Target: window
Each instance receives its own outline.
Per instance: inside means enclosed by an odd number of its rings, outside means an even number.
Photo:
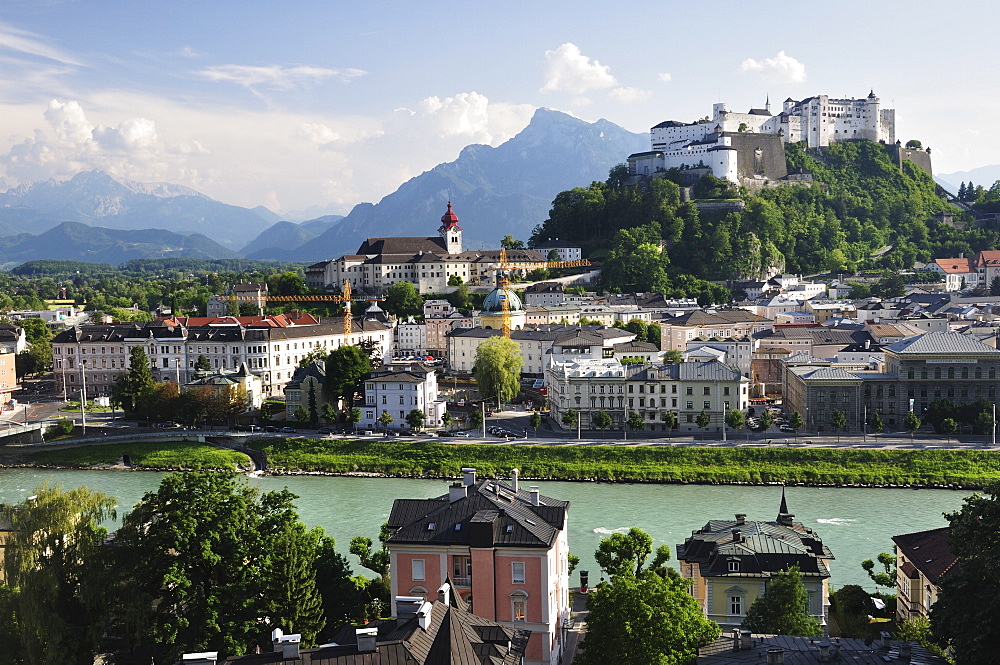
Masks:
[[[411,579],[415,581],[423,581],[425,578],[425,563],[424,559],[413,559],[411,563],[412,565],[412,570]]]
[[[737,560],[728,561],[728,572],[738,572],[740,569],[740,562]]]
[[[709,395],[711,394],[710,387],[707,386],[703,388],[703,394],[705,395]]]
[[[703,404],[703,408],[707,410],[710,409],[711,409],[711,402],[709,401],[704,401]]]
[[[693,387],[689,386],[687,387],[686,388],[686,394],[689,395],[693,395]]]
[[[524,562],[512,562],[512,584],[525,584],[525,566]]]
[[[512,621],[526,621],[526,595],[522,592],[518,593],[512,594]]]
[[[687,401],[686,404],[686,408],[689,409],[693,409],[693,401]]]
[[[743,596],[733,595],[730,598],[730,614],[737,616],[742,616]]]

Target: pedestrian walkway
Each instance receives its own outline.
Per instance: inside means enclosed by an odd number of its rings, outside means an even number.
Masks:
[[[571,616],[569,626],[566,632],[566,644],[562,659],[562,665],[571,665],[586,631],[586,620],[588,613],[586,606],[587,595],[571,589]]]

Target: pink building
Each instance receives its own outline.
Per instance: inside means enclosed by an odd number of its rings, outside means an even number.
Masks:
[[[529,665],[558,665],[564,647],[563,624],[569,617],[569,593],[567,519],[569,502],[541,496],[535,486],[526,491],[518,486],[517,470],[513,470],[510,484],[494,480],[476,481],[474,469],[463,469],[463,482],[451,485],[446,495],[430,499],[396,499],[387,524],[393,532],[387,542],[391,558],[392,596],[421,596],[433,601],[441,584],[449,579],[456,592],[470,603],[472,612],[483,618],[532,631],[524,658]]]

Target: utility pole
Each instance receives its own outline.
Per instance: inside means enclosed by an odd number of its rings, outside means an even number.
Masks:
[[[628,397],[626,396],[623,402],[624,406],[624,411],[623,430],[624,440],[627,441],[628,414]]]

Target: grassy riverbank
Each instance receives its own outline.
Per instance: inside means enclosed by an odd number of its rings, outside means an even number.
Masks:
[[[37,452],[27,456],[28,463],[43,466],[55,466],[75,468],[86,468],[116,465],[125,453],[130,456],[132,464],[136,468],[152,470],[246,468],[253,466],[246,454],[205,444],[180,441],[169,442],[161,441],[149,441],[80,446]]]
[[[581,446],[537,446],[454,444],[431,441],[344,441],[291,439],[271,442],[264,448],[272,471],[345,473],[367,472],[401,476],[458,476],[463,465],[476,467],[481,477],[506,476],[512,468],[519,468],[523,477],[546,479],[694,483],[798,483],[822,485],[896,485],[981,487],[1000,478],[1000,452],[973,450],[920,450],[666,447]]]

